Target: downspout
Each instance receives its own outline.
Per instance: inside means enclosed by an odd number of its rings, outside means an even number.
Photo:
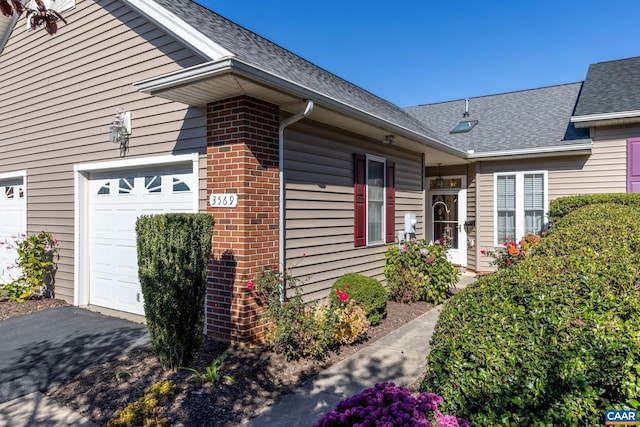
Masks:
[[[284,173],[284,129],[288,126],[306,117],[312,112],[314,105],[313,101],[309,99],[304,110],[282,121],[279,127],[279,262],[280,270],[283,280],[280,287],[280,302],[284,303],[286,291],[286,278],[285,227],[285,209],[286,209]]]

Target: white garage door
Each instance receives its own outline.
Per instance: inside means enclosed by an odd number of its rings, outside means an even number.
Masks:
[[[19,178],[0,179],[0,242],[4,243],[0,247],[0,284],[9,283],[21,275],[19,269],[15,268],[17,254],[13,244],[18,236],[26,233],[26,201],[24,187],[24,177],[17,177]]]
[[[138,216],[171,212],[194,212],[193,192],[197,189],[192,169],[174,169],[167,170],[130,171],[105,174],[91,174],[90,179],[89,220],[89,304],[136,314],[144,315],[142,294],[138,278],[135,224]]]

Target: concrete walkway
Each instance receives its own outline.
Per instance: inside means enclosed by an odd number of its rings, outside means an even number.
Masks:
[[[430,349],[430,341],[442,307],[440,305],[399,328],[395,331],[310,379],[295,393],[283,396],[281,400],[266,409],[258,416],[241,424],[245,427],[311,427],[326,413],[334,408],[341,401],[379,383],[391,381],[400,386],[414,386],[421,380],[426,368],[426,357]],[[463,273],[457,287],[462,288],[475,281],[475,276]]]

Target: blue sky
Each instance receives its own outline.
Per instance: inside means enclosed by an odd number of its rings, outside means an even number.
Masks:
[[[341,77],[402,107],[583,81],[590,63],[640,56],[640,0],[544,0],[535,2],[462,0],[369,1],[351,0],[296,1],[290,0],[196,0],[210,9]]]

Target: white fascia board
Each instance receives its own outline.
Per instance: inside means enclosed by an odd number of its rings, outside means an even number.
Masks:
[[[506,150],[489,152],[475,153],[469,153],[467,158],[474,160],[478,159],[483,160],[520,157],[537,157],[569,155],[586,154],[591,153],[593,146],[593,142],[588,143],[562,146],[532,148],[513,150]]]
[[[133,84],[138,91],[153,95],[166,90],[227,73],[232,73],[253,80],[289,93],[302,99],[311,99],[316,103],[387,130],[399,136],[403,136],[428,146],[464,159],[467,153],[442,142],[417,133],[377,116],[351,106],[287,79],[277,76],[272,73],[249,64],[236,58],[227,57],[218,61],[214,61],[141,81]]]
[[[216,60],[225,57],[233,56],[233,54],[229,51],[205,36],[193,27],[172,13],[151,0],[121,0],[126,4],[172,35],[192,49],[207,60]]]
[[[0,24],[0,29],[3,31],[0,34],[0,54],[6,45],[14,27],[19,17],[14,13],[11,18],[5,17],[4,16],[0,17],[3,21]]]
[[[233,64],[231,58],[223,58],[219,60],[196,65],[185,69],[150,78],[133,84],[137,91],[153,95],[156,93],[192,83],[212,77],[216,75],[231,71]]]
[[[588,115],[578,116],[572,116],[569,120],[573,123],[578,123],[585,122],[606,120],[621,119],[637,117],[640,117],[640,110],[632,110],[632,111],[604,113]]]

